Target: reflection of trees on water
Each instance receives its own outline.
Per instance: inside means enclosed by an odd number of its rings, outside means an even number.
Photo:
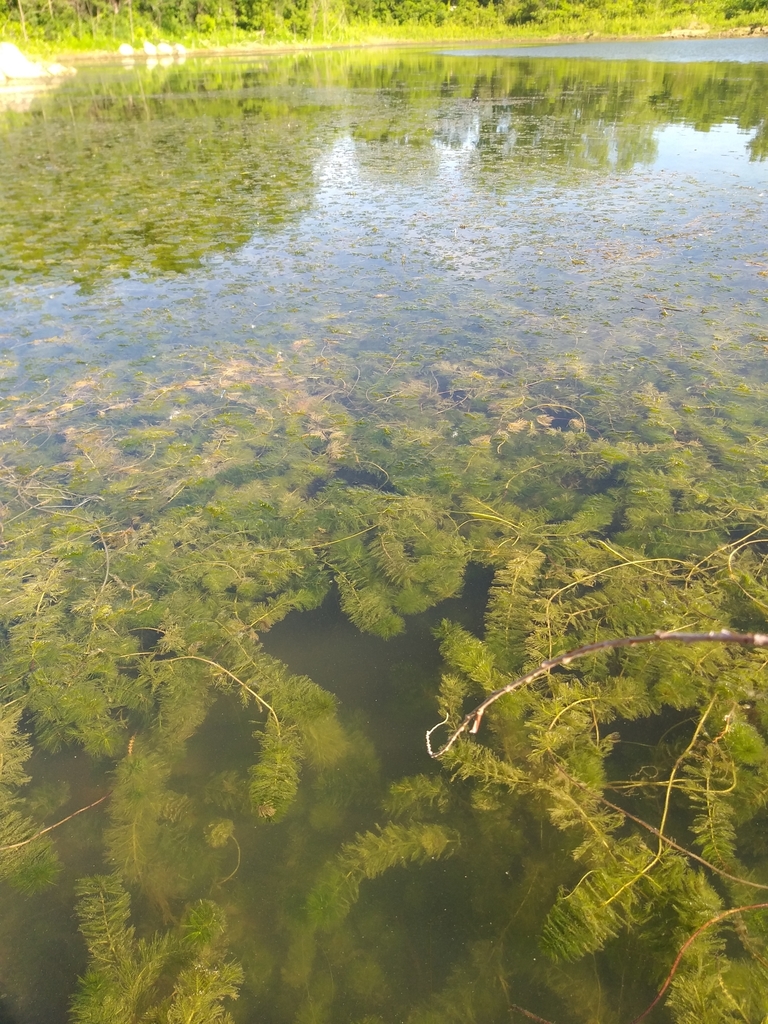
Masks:
[[[764,102],[767,73],[765,65],[668,64],[485,57],[458,58],[434,54],[378,54],[369,52],[293,56],[260,63],[217,62],[148,70],[86,72],[52,96],[40,96],[27,111],[6,111],[0,120],[4,152],[0,175],[4,226],[0,231],[0,269],[18,281],[39,274],[78,280],[88,287],[101,278],[138,272],[151,275],[186,272],[214,253],[234,251],[258,232],[270,232],[309,208],[316,192],[318,159],[340,130],[365,143],[358,157],[372,175],[408,180],[436,174],[446,151],[464,151],[480,171],[492,174],[495,187],[512,186],[519,178],[582,171],[624,171],[655,158],[654,131],[671,121],[691,124],[701,131],[728,120],[757,133],[747,146],[752,159],[764,159],[768,146]],[[395,158],[382,159],[382,147],[401,146]]]
[[[766,118],[759,98],[765,87],[765,68],[761,65],[663,65],[650,63],[558,60],[512,60],[501,58],[445,58],[446,65],[439,90],[444,102],[435,112],[438,122],[433,138],[439,147],[475,151],[485,167],[522,160],[528,172],[535,166],[553,171],[573,169],[626,170],[655,159],[654,130],[669,123],[688,123],[703,131],[724,121],[737,121],[742,130],[758,129],[748,148],[751,156],[760,159],[765,153]],[[395,136],[403,143],[419,137],[409,124],[400,123],[396,132],[393,126],[368,122],[360,134],[369,140],[391,141]],[[403,77],[400,90],[401,97],[407,85]]]
[[[637,164],[651,163],[657,153],[653,126],[624,125],[601,120],[583,121],[578,110],[568,119],[549,116],[538,117],[522,113],[516,104],[496,104],[481,114],[471,110],[454,109],[443,121],[435,137],[435,144],[442,148],[476,151],[484,166],[501,173],[515,169],[512,165],[523,164],[528,172],[535,167],[541,174],[546,169],[556,171],[578,169],[602,171],[609,170],[628,170]]]
[[[304,127],[285,133],[290,123],[315,122],[312,108],[298,109],[284,100],[247,93],[250,76],[187,76],[176,71],[164,84],[175,92],[151,91],[152,77],[141,72],[126,81],[93,82],[95,95],[67,93],[41,103],[29,116],[5,124],[4,141],[5,157],[0,175],[6,213],[2,242],[2,269],[18,279],[38,272],[58,278],[63,274],[91,285],[99,278],[138,271],[155,275],[190,270],[209,254],[231,250],[247,241],[258,227],[269,230],[305,204],[312,184],[313,134]]]

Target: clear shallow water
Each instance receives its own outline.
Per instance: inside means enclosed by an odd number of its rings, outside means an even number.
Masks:
[[[566,366],[584,366],[584,408],[614,368],[638,389],[673,377],[682,390],[703,391],[717,368],[759,383],[766,371],[756,355],[768,332],[768,154],[766,40],[724,40],[448,53],[368,52],[83,70],[57,91],[18,99],[0,114],[0,326],[3,459],[14,473],[5,502],[21,500],[14,488],[48,466],[48,483],[106,503],[101,536],[113,562],[93,565],[95,598],[120,583],[138,601],[120,551],[128,533],[173,541],[185,514],[220,516],[262,467],[273,491],[248,492],[249,508],[280,508],[281,544],[294,543],[302,513],[335,474],[394,502],[437,465],[448,510],[463,478],[485,501],[493,469],[484,452],[500,454],[510,437],[485,432],[520,423],[489,387],[489,378],[514,381],[520,365],[558,367],[527,384],[535,415],[551,418]],[[555,831],[532,817],[497,841],[492,866],[459,859],[428,863],[421,874],[400,868],[368,888],[349,927],[317,947],[299,912],[323,863],[381,818],[386,785],[404,773],[429,772],[422,732],[432,722],[441,663],[431,629],[443,614],[480,633],[490,571],[474,570],[464,591],[407,621],[399,639],[372,638],[342,616],[333,593],[315,611],[296,610],[263,634],[264,649],[339,697],[344,756],[311,763],[293,812],[276,826],[257,829],[237,794],[253,757],[257,712],[221,695],[171,758],[174,813],[162,811],[153,859],[165,869],[169,845],[179,847],[178,884],[131,878],[140,933],[180,920],[183,900],[207,895],[223,904],[245,979],[237,1020],[420,1021],[449,980],[482,998],[459,973],[468,948],[487,964],[503,935],[513,950],[516,1001],[563,1021],[589,1018],[593,968],[552,980],[535,950],[542,906],[553,899],[565,850]],[[104,846],[105,817],[94,810],[56,832],[64,869],[55,890],[8,896],[0,952],[8,1014],[20,1024],[62,1020],[85,956],[72,917],[74,878],[120,863]],[[40,803],[46,825],[100,796],[118,756],[88,758],[74,744],[55,756],[38,749],[30,766],[36,794],[50,781],[72,786]],[[529,495],[511,482],[539,465],[539,455],[501,475],[498,492],[561,517],[569,477],[539,480]],[[613,953],[596,967],[618,1020],[640,1011],[654,993],[646,978],[624,980]],[[249,598],[207,574],[194,579],[237,619]],[[205,846],[213,814],[234,821],[239,845]],[[199,629],[185,650],[198,653],[219,612],[208,603],[192,615]],[[138,709],[128,710],[125,738],[155,734]],[[203,542],[179,540],[181,555],[156,554],[170,573]],[[357,456],[345,455],[352,423],[371,434]],[[259,598],[269,605],[286,582],[275,568]],[[403,428],[402,448],[388,461],[388,437]],[[128,630],[161,630],[151,613]],[[74,572],[91,573],[88,551],[78,553]],[[748,441],[760,452],[760,409]],[[46,509],[61,500],[48,490],[34,499]],[[483,1022],[498,1019],[496,1007],[476,1011]],[[90,615],[79,603],[70,630]],[[82,507],[67,495],[64,516]]]
[[[42,339],[71,337],[100,363],[137,346],[152,355],[221,339],[279,347],[341,316],[337,340],[350,349],[435,340],[458,345],[533,317],[559,348],[587,334],[596,349],[613,345],[629,314],[656,320],[659,301],[646,296],[682,290],[674,327],[703,338],[711,331],[701,318],[703,306],[729,323],[736,293],[746,319],[763,314],[753,265],[764,251],[765,171],[764,69],[705,64],[676,69],[641,63],[540,62],[527,58],[411,56],[386,58],[327,55],[256,64],[218,63],[162,69],[85,70],[59,93],[36,100],[29,114],[6,114],[3,169],[4,337],[14,359],[39,358]],[[546,310],[569,320],[555,326]]]
[[[741,63],[768,62],[768,43],[765,38],[748,38],[744,39],[692,39],[682,40],[668,39],[573,43],[552,45],[542,44],[532,44],[528,46],[494,47],[471,49],[464,48],[446,51],[450,55],[473,56],[483,55],[490,56],[521,57],[531,56],[542,57],[596,59],[615,61],[639,60],[666,63],[733,62]]]

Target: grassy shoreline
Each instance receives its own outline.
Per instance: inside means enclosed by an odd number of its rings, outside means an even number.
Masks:
[[[134,36],[134,46],[140,51],[144,39],[184,43],[190,57],[282,54],[358,48],[384,48],[429,46],[447,43],[520,44],[542,45],[555,43],[663,38],[720,38],[768,36],[768,17],[761,17],[761,11],[727,20],[720,12],[710,11],[706,20],[695,17],[635,17],[624,19],[592,18],[545,24],[534,23],[513,26],[448,23],[442,25],[408,24],[396,25],[354,24],[348,25],[342,37],[301,39],[265,38],[262,33],[231,32],[229,41],[224,41],[224,31],[211,36],[186,33],[163,32],[144,25],[138,26]],[[108,48],[104,38],[22,39],[6,25],[0,33],[0,41],[15,42],[26,54],[60,60],[72,64],[100,63],[117,59],[118,45],[130,41],[123,32],[110,39]]]

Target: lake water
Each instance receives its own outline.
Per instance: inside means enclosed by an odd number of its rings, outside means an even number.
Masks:
[[[344,51],[85,67],[55,90],[0,94],[0,438],[2,751],[2,846],[13,846],[108,794],[108,799],[5,857],[0,934],[0,1020],[23,1024],[149,1020],[215,1021],[219,998],[237,1022],[385,1024],[520,1020],[628,1022],[652,1002],[683,940],[717,911],[759,901],[768,881],[764,680],[759,655],[666,651],[661,661],[594,664],[573,685],[494,718],[486,740],[501,765],[528,764],[526,784],[457,760],[444,769],[425,752],[424,730],[550,654],[613,634],[688,628],[765,630],[768,454],[768,38],[516,47]],[[585,923],[623,907],[603,938],[553,960],[556,927],[543,925],[559,893],[604,870],[589,819],[611,834],[611,862],[642,865]],[[768,922],[757,913],[703,957],[722,965],[723,1019],[763,1019]],[[130,893],[135,935],[92,946],[91,969],[75,913],[78,878],[112,873]],[[565,777],[573,806],[604,792],[710,864],[666,852],[642,867],[657,839],[594,802],[566,810]],[[653,1020],[688,1020],[700,982],[688,957]],[[207,899],[227,917],[222,934],[191,948],[190,906]],[[720,859],[701,822],[717,803],[736,838]],[[467,629],[461,646],[435,631],[444,618]],[[178,945],[139,947],[155,933]],[[651,696],[626,696],[630,677]],[[615,694],[603,708],[595,686]]]
[[[768,44],[764,37],[738,39],[670,39],[585,42],[551,45],[545,44],[533,44],[526,46],[485,47],[476,49],[453,49],[446,51],[446,55],[467,56],[544,57],[592,59],[602,59],[616,62],[636,60],[659,62],[667,64],[712,62],[765,63],[768,59]]]

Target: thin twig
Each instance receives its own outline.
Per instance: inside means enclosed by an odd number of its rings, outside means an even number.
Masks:
[[[685,953],[690,946],[705,930],[728,917],[747,911],[762,909],[768,909],[768,903],[761,903],[729,909],[711,918],[698,928],[686,941],[680,949],[665,981],[652,1003],[638,1016],[632,1020],[629,1024],[639,1024],[655,1007],[663,997],[675,974]]]
[[[601,803],[649,831],[662,841],[687,857],[696,861],[716,873],[734,882],[759,889],[768,890],[768,885],[763,884],[731,874],[708,861],[694,852],[681,845],[662,833],[649,823],[610,801],[602,795],[597,793],[570,775],[559,763],[554,761],[556,769],[575,786],[583,791],[588,792]]]
[[[105,575],[97,599],[101,598],[108,584],[110,576],[110,558],[109,549],[101,529],[98,524],[94,524],[96,530],[97,530],[105,555]]]
[[[488,708],[504,695],[512,693],[546,675],[554,668],[568,665],[575,660],[599,652],[622,648],[629,648],[651,643],[669,641],[688,644],[702,642],[734,643],[743,646],[768,647],[768,635],[757,633],[738,633],[725,629],[718,631],[692,632],[657,631],[651,634],[616,638],[600,641],[571,650],[546,660],[533,670],[489,694],[475,709],[468,713],[443,746],[434,751],[431,744],[432,734],[445,723],[441,722],[426,732],[426,745],[430,757],[437,758],[447,753],[464,733],[475,735],[479,731],[483,717]]]
[[[43,829],[26,840],[11,845],[0,846],[0,852],[12,851],[25,846],[68,821],[100,804],[106,800],[111,796],[111,791],[106,794],[92,803],[77,810],[54,824]]]
[[[182,661],[194,661],[206,664],[221,672],[253,696],[259,706],[260,706],[271,715],[276,725],[279,733],[280,729],[280,723],[277,715],[272,706],[252,688],[232,672],[217,662],[204,657],[192,655],[179,655],[168,659],[168,663],[172,663]]]
[[[510,1010],[521,1014],[526,1017],[541,1024],[552,1024],[552,1022],[529,1011],[515,1004],[510,1004],[509,1007]]]
[[[635,877],[627,881],[617,890],[611,896],[602,906],[606,906],[641,878],[649,873],[661,859],[664,849],[663,844],[665,839],[664,830],[669,812],[675,775],[685,759],[695,746],[709,714],[715,702],[714,696],[697,724],[689,744],[676,760],[665,787],[666,789],[664,805],[659,829],[657,833],[659,841],[656,855]]]
[[[216,883],[218,887],[223,885],[234,877],[238,872],[241,862],[241,848],[235,836],[231,835],[229,838],[234,842],[237,850],[237,862],[234,869],[226,878]]]

